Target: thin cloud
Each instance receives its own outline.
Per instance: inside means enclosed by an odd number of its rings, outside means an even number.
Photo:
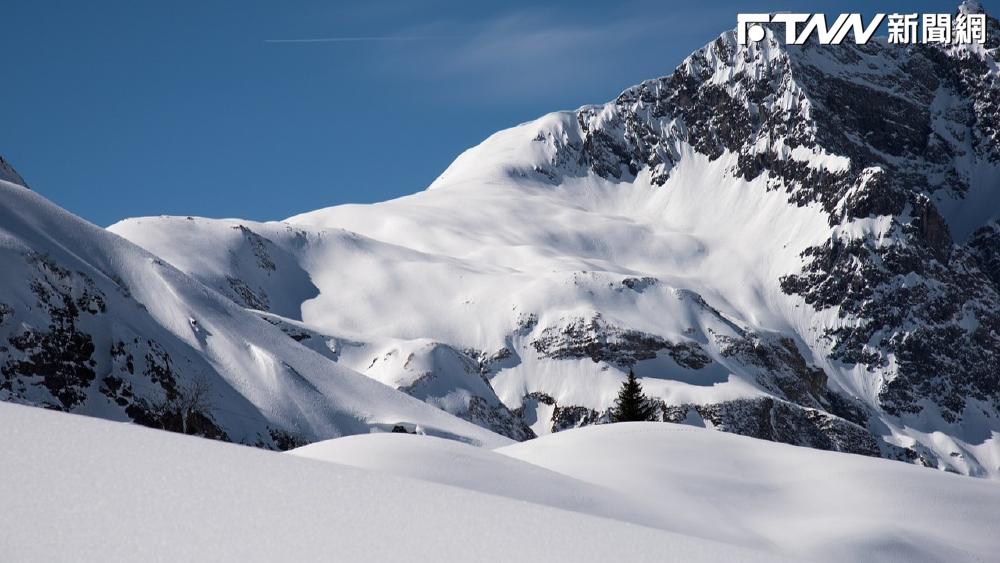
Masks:
[[[530,9],[507,14],[471,25],[462,25],[464,33],[448,45],[434,43],[421,50],[385,53],[380,62],[387,68],[412,74],[417,79],[454,82],[462,86],[449,89],[440,95],[455,93],[467,99],[470,94],[480,99],[536,99],[541,95],[557,94],[569,88],[587,88],[613,80],[625,82],[620,69],[636,50],[649,51],[662,47],[662,39],[682,30],[685,25],[678,19],[665,21],[661,18],[619,18],[600,21],[575,21],[551,10]],[[456,26],[453,22],[439,22],[413,30],[416,34],[423,35]]]
[[[705,14],[714,10],[705,6],[674,8],[665,13],[644,5],[644,0],[625,0],[631,8],[616,8],[606,14],[533,7],[515,11],[505,11],[484,19],[450,18],[413,23],[392,29],[393,34],[372,36],[338,36],[311,38],[269,39],[267,43],[294,43],[307,44],[367,42],[371,48],[361,55],[371,58],[369,68],[381,75],[433,87],[435,97],[480,102],[484,100],[535,100],[541,97],[568,98],[566,91],[598,91],[598,95],[610,96],[616,94],[607,84],[626,86],[634,81],[669,73],[680,58],[701,45],[716,31],[718,15],[703,24],[693,14]],[[682,39],[691,44],[677,51],[671,47]],[[635,72],[635,67],[647,67],[649,71]],[[727,10],[724,15],[727,22],[731,19]]]

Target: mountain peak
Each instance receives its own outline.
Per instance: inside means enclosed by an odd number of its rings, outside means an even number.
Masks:
[[[978,14],[985,13],[985,11],[980,0],[965,0],[958,6],[958,13],[963,14]]]
[[[0,156],[0,180],[6,181],[27,188],[29,188],[24,180],[10,164],[10,163]]]

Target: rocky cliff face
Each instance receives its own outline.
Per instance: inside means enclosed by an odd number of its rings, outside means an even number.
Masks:
[[[995,421],[1000,411],[1000,304],[996,278],[997,211],[1000,207],[1000,76],[997,69],[1000,24],[989,17],[990,40],[984,47],[919,45],[907,49],[880,41],[865,44],[783,46],[772,29],[760,43],[740,47],[729,32],[688,58],[673,74],[626,90],[612,103],[576,111],[579,136],[539,135],[535,140],[549,145],[550,158],[529,172],[557,185],[566,177],[593,173],[611,181],[634,182],[646,175],[653,186],[664,186],[687,147],[711,160],[735,154],[731,174],[749,181],[763,179],[768,189],[785,192],[791,205],[821,207],[829,224],[829,236],[801,251],[801,267],[774,280],[787,295],[801,297],[808,306],[831,317],[813,343],[832,362],[861,370],[882,381],[870,410],[961,424],[964,415]],[[590,346],[580,331],[570,330],[562,335],[582,347]],[[805,393],[787,396],[795,404],[818,407]],[[636,344],[645,350],[665,348],[648,337]],[[802,362],[781,360],[768,366],[769,371]],[[800,369],[791,380],[808,381],[810,371]]]

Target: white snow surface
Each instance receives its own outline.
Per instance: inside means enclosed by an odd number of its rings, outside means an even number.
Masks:
[[[78,218],[24,187],[0,181],[0,288],[3,301],[17,313],[4,329],[31,326],[43,328],[51,321],[38,306],[28,286],[35,274],[25,260],[26,254],[46,256],[62,268],[86,274],[107,299],[107,313],[81,316],[78,327],[94,337],[96,373],[108,373],[112,361],[108,352],[116,341],[151,340],[171,355],[174,364],[204,375],[211,389],[212,415],[234,441],[255,444],[264,428],[287,430],[307,442],[350,434],[388,430],[400,422],[428,433],[490,446],[509,444],[510,440],[462,420],[338,364],[289,338],[281,330],[125,239]],[[120,420],[126,418],[114,402],[97,392],[97,384],[80,413]],[[139,387],[141,379],[136,377],[137,393],[155,392]],[[30,392],[43,393],[42,387],[36,384]]]
[[[988,482],[879,459],[814,450],[668,423],[626,423],[585,427],[490,451],[434,438],[387,434],[345,437],[292,450],[290,454],[320,459],[651,526],[693,537],[709,538],[798,560],[823,561],[990,561],[1000,548],[1000,487]]]
[[[725,177],[731,157],[711,161],[693,152],[683,158],[666,186],[657,189],[644,182],[613,184],[596,177],[574,179],[560,187],[513,181],[500,170],[492,181],[478,177],[456,186],[437,183],[430,190],[381,204],[338,206],[277,223],[164,217],[131,219],[109,227],[212,287],[222,288],[225,269],[203,263],[223,264],[245,251],[233,228],[242,225],[272,242],[277,254],[296,256],[293,280],[304,270],[318,293],[292,315],[315,331],[364,345],[360,354],[345,353],[338,362],[388,383],[378,372],[382,356],[403,341],[431,341],[491,353],[508,346],[517,352],[490,381],[497,395],[511,408],[518,407],[523,396],[534,391],[546,392],[560,404],[579,404],[600,410],[609,407],[624,375],[592,361],[540,361],[528,343],[545,330],[599,314],[611,325],[660,335],[674,342],[694,342],[704,347],[716,362],[709,374],[689,374],[665,356],[637,368],[647,388],[668,401],[702,403],[763,394],[717,351],[711,334],[733,335],[735,325],[771,333],[804,326],[812,332],[811,316],[776,288],[772,281],[798,265],[798,253],[823,237],[825,221],[818,210],[787,205],[784,194],[766,191],[764,185]],[[474,151],[489,163],[530,142],[538,129],[554,117],[497,134]],[[242,273],[247,285],[267,289],[283,279],[258,271]],[[625,288],[623,279],[649,276],[658,280],[642,292]],[[467,157],[463,155],[441,178],[449,178]],[[520,327],[533,316],[538,322],[526,333]],[[726,316],[707,309],[698,295]]]
[[[531,502],[361,469],[107,421],[0,402],[0,499],[0,544],[5,561],[429,561],[662,561],[664,557],[690,561],[769,561],[778,559],[773,554]],[[533,466],[507,457],[509,465]],[[560,484],[569,481],[554,474],[550,480]],[[534,475],[550,474],[542,468],[533,468]]]

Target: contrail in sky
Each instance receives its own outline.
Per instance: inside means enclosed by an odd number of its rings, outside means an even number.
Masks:
[[[341,36],[339,37],[311,38],[293,39],[265,39],[264,43],[329,43],[352,42],[370,42],[393,41],[407,41],[431,39],[431,37],[417,36]]]

